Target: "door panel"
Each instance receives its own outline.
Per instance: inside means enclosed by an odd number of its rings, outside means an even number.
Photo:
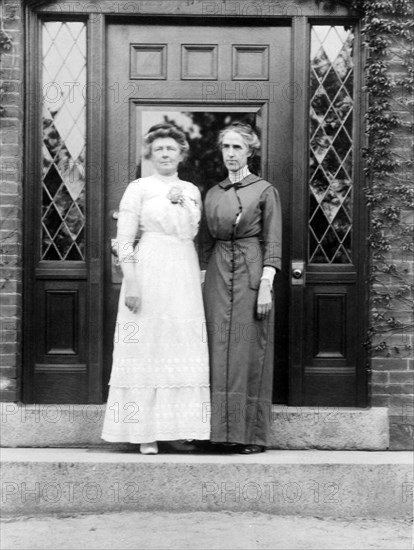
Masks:
[[[141,149],[143,136],[151,125],[162,120],[172,120],[186,130],[191,148],[190,157],[180,169],[179,176],[197,184],[203,194],[225,176],[216,143],[218,131],[232,120],[244,119],[254,123],[261,134],[262,148],[254,169],[261,175],[276,185],[281,196],[284,219],[284,270],[276,280],[275,369],[275,401],[283,403],[287,400],[288,359],[288,288],[289,220],[292,162],[292,102],[289,93],[291,62],[291,27],[243,27],[185,26],[185,32],[173,25],[112,25],[108,26],[107,45],[108,58],[107,99],[108,123],[107,127],[106,198],[106,255],[105,281],[107,310],[105,316],[105,377],[107,382],[110,373],[112,347],[119,291],[119,278],[113,276],[114,270],[110,249],[110,240],[116,236],[116,221],[113,216],[129,180],[150,173],[151,167],[142,158]]]
[[[306,115],[295,119],[296,131],[307,138],[302,140],[303,151],[298,151],[296,157],[304,167],[302,176],[294,181],[294,203],[301,205],[294,221],[301,227],[297,239],[292,240],[292,267],[291,312],[295,322],[291,326],[292,364],[290,369],[289,400],[291,405],[353,406],[366,406],[366,383],[363,351],[365,308],[363,299],[364,243],[364,226],[361,222],[361,210],[363,206],[362,187],[359,183],[358,158],[359,139],[358,128],[360,85],[358,77],[358,38],[357,27],[353,25],[310,24],[302,22],[303,48],[307,79]],[[297,349],[292,348],[295,342],[301,342]]]
[[[51,281],[46,280],[37,282],[37,302],[39,306],[37,311],[36,336],[36,356],[34,370],[34,394],[38,403],[84,403],[88,401],[87,386],[87,355],[86,342],[84,336],[86,329],[85,303],[86,303],[85,283],[77,281]]]
[[[350,321],[354,315],[355,305],[355,286],[316,284],[306,288],[305,309],[305,324],[306,328],[305,343],[305,361],[303,402],[311,406],[321,405],[326,406],[354,406],[355,386],[355,355],[354,344],[356,335],[355,325]]]
[[[39,20],[28,46],[31,56],[27,84],[34,94],[27,105],[26,136],[25,215],[24,324],[23,347],[23,400],[27,403],[88,403],[88,380],[91,373],[88,363],[88,322],[86,312],[88,277],[88,241],[86,235],[89,224],[87,202],[92,193],[86,174],[86,152],[87,148],[86,113],[87,109],[86,94],[82,93],[87,84],[87,26],[84,21],[54,20]],[[43,91],[54,88],[54,96]],[[71,93],[62,91],[72,84]]]

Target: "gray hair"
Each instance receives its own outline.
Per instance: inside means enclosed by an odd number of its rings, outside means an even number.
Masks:
[[[224,137],[229,131],[233,131],[239,134],[242,138],[249,150],[252,155],[260,149],[261,144],[259,138],[257,134],[249,124],[241,122],[234,122],[220,131],[218,138],[218,144],[221,149],[222,147]]]
[[[144,156],[147,160],[151,157],[152,149],[152,143],[159,138],[171,138],[175,140],[179,146],[184,159],[186,157],[189,151],[189,146],[184,132],[176,126],[170,123],[160,123],[151,127],[146,135],[145,135],[143,144]]]

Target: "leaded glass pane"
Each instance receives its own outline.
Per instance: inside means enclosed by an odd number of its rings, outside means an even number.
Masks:
[[[352,208],[353,192],[352,188],[353,144],[352,138],[353,94],[353,55],[354,33],[352,28],[340,26],[314,25],[311,32],[310,89],[310,121],[309,188],[309,254],[308,258],[310,263],[352,263]]]
[[[43,73],[42,77],[43,105],[43,164],[42,235],[41,258],[45,260],[62,260],[81,261],[85,259],[85,163],[86,107],[85,93],[86,85],[86,28],[83,22],[43,22]]]

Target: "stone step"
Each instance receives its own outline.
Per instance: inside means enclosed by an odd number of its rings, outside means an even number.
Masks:
[[[386,408],[375,407],[366,409],[323,407],[290,407],[276,404],[271,411],[272,417],[271,449],[317,449],[340,450],[385,450],[389,448],[389,431],[388,412]],[[86,405],[28,405],[12,403],[0,403],[1,429],[1,446],[6,447],[83,447],[106,444],[100,438],[105,410],[105,405],[90,404]]]
[[[142,511],[255,511],[273,514],[345,518],[357,517],[376,518],[410,518],[412,513],[413,481],[413,454],[408,452],[326,451],[273,451],[249,456],[237,454],[215,454],[211,453],[140,455],[137,450],[128,452],[112,449],[64,449],[2,448],[1,453],[2,462],[1,479],[1,500],[4,515],[22,515],[64,513],[94,513],[129,510]]]

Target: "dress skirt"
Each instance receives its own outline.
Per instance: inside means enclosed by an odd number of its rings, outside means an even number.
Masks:
[[[254,274],[248,259],[249,251],[260,251],[260,245],[253,238],[234,242],[217,241],[206,273],[205,290],[205,310],[208,327],[211,374],[211,440],[215,442],[223,442],[268,446],[272,416],[273,359],[274,333],[274,308],[264,320],[258,320],[256,313],[258,289],[250,286],[258,287],[260,271],[257,280],[253,280]]]
[[[210,429],[209,406],[210,402],[209,377],[206,326],[201,291],[199,266],[193,240],[156,232],[144,232],[135,250],[133,259],[137,279],[140,289],[141,303],[138,313],[134,314],[124,304],[124,283],[121,287],[114,341],[113,362],[107,406],[102,436],[106,441],[140,443],[185,439],[210,439]]]

